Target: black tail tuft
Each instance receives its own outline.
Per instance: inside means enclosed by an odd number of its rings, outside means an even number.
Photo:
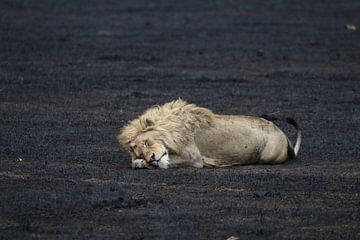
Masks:
[[[285,117],[285,121],[290,124],[296,127],[298,126],[295,120],[291,117]]]

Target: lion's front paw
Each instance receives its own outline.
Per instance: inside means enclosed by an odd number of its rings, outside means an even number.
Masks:
[[[135,169],[144,168],[148,168],[149,166],[149,164],[143,159],[136,159],[132,161],[132,168]]]

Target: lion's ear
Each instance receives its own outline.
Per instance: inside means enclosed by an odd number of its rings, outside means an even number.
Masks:
[[[153,127],[155,124],[151,119],[147,118],[145,120],[145,128]]]

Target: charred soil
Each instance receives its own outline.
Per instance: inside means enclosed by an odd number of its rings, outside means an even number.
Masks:
[[[71,239],[117,238],[122,239],[226,239],[233,236],[243,239],[360,239],[360,147],[360,31],[345,29],[346,24],[360,25],[360,6],[358,1],[180,1],[36,1],[6,0],[0,2],[0,232],[2,239]],[[249,115],[274,114],[295,117],[303,130],[303,144],[298,158],[281,165],[259,165],[217,169],[132,170],[129,157],[116,141],[116,136],[123,125],[140,114],[147,108],[179,97],[222,114],[244,114]],[[294,140],[294,130],[285,124],[278,123]]]

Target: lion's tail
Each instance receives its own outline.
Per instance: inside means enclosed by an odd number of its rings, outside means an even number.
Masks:
[[[297,157],[300,147],[302,139],[302,133],[297,123],[294,119],[290,117],[286,117],[285,120],[288,123],[294,126],[297,132],[297,136],[296,141],[294,147],[292,145],[289,140],[289,155],[292,159],[293,158]]]
[[[288,147],[289,145],[288,153],[290,158],[294,158],[297,157],[300,147],[302,139],[302,133],[297,123],[294,119],[290,117],[287,117],[283,119],[288,123],[294,126],[297,132],[297,137],[294,148],[293,146],[289,140],[288,138]],[[261,117],[269,121],[274,121],[279,120],[276,116],[270,115],[262,115],[259,117]]]

